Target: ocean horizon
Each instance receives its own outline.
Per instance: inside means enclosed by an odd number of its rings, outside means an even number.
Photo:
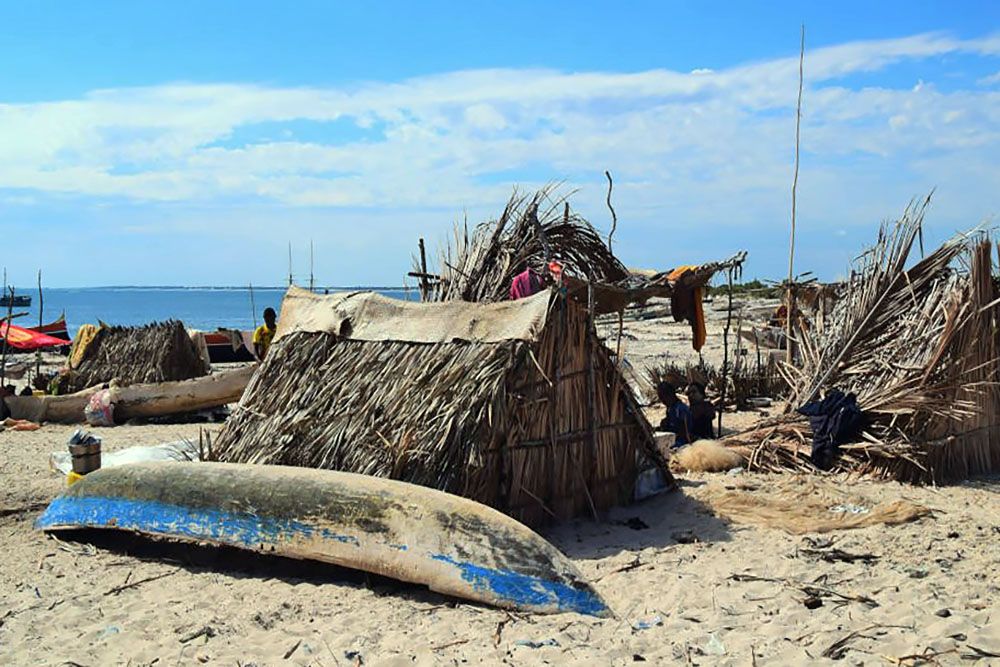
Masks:
[[[262,323],[262,311],[269,306],[278,311],[287,286],[253,287],[252,291],[246,286],[121,286],[58,288],[44,286],[40,305],[37,289],[15,289],[15,294],[32,297],[31,307],[13,309],[15,313],[28,313],[14,319],[14,324],[21,326],[37,326],[40,321],[48,324],[64,314],[71,337],[81,325],[102,322],[111,325],[134,326],[171,319],[182,321],[188,328],[209,331],[219,328],[249,329]],[[388,297],[403,300],[419,300],[419,288],[366,286],[323,286],[314,288],[314,292],[374,291]]]

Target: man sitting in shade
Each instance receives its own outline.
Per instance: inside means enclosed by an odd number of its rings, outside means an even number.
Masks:
[[[693,442],[692,435],[692,417],[690,409],[677,396],[676,388],[668,382],[660,382],[657,386],[657,393],[659,399],[667,409],[666,415],[660,424],[658,430],[672,432],[676,434],[674,446],[679,447]]]
[[[263,361],[272,342],[276,329],[276,311],[272,308],[268,307],[263,311],[264,324],[256,328],[253,334],[252,340],[255,354],[259,360]]]

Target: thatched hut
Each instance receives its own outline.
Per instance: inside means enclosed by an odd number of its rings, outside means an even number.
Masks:
[[[910,259],[920,238],[928,200],[909,207],[898,221],[882,225],[876,244],[861,256],[822,327],[805,312],[793,341],[800,359],[797,366],[783,365],[790,392],[789,406],[798,406],[836,388],[855,395],[867,422],[857,441],[841,446],[833,470],[868,473],[911,482],[951,482],[1000,470],[1000,337],[1000,293],[994,273],[992,240],[980,230],[958,235],[915,262]],[[728,440],[744,452],[751,470],[810,470],[809,441],[812,436],[808,422],[793,411]]]
[[[595,513],[633,499],[641,469],[656,464],[670,484],[665,462],[656,450],[650,428],[606,348],[595,337],[593,310],[560,292],[542,292],[524,300],[495,303],[409,303],[360,292],[319,296],[292,286],[284,300],[275,341],[214,448],[221,460],[325,468],[393,478],[445,490],[491,505],[530,525]]]
[[[137,384],[184,380],[206,375],[209,370],[192,341],[182,322],[173,320],[136,327],[85,325],[75,338],[68,363],[68,371],[59,377],[59,394],[71,393],[114,380],[121,386]]]

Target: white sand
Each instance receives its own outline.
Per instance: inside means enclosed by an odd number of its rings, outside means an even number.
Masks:
[[[64,482],[47,470],[48,452],[63,448],[72,427],[47,425],[35,433],[0,432],[0,664],[103,665],[251,664],[336,665],[376,665],[502,664],[698,664],[705,665],[892,664],[883,659],[939,650],[939,664],[1000,665],[1000,658],[963,661],[975,648],[1000,654],[1000,482],[977,482],[937,490],[863,481],[856,488],[875,500],[905,498],[935,509],[934,517],[901,526],[869,528],[823,536],[848,553],[877,555],[875,563],[829,563],[800,552],[809,539],[769,529],[729,524],[711,515],[695,497],[707,479],[730,483],[738,479],[721,475],[689,476],[680,491],[611,513],[600,522],[578,521],[554,529],[546,535],[576,562],[619,615],[606,621],[572,614],[549,616],[513,614],[451,600],[420,588],[331,567],[243,555],[238,552],[127,540],[115,533],[98,548],[78,542],[62,543],[32,530],[32,522]],[[128,426],[99,430],[107,449],[198,437],[198,425]],[[807,609],[802,591],[780,582],[731,580],[733,573],[822,585],[845,595],[872,597],[878,607],[824,597],[822,607]],[[821,657],[827,648],[853,633],[840,662]],[[650,527],[638,531],[622,523],[635,516]],[[109,595],[116,586],[165,575]],[[765,486],[772,477],[749,476]]]

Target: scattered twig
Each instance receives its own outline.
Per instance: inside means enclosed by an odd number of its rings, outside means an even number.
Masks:
[[[912,654],[898,657],[894,656],[884,655],[882,657],[889,662],[900,667],[916,667],[919,665],[940,665],[939,657],[947,654],[957,653],[958,649],[953,648],[945,651],[936,651],[928,647],[924,652],[917,654]]]
[[[284,654],[283,659],[288,660],[292,656],[302,643],[302,639],[300,639]]]
[[[186,644],[200,637],[204,636],[207,638],[215,637],[217,633],[211,626],[206,625],[194,632],[180,638],[179,643]]]
[[[842,562],[853,563],[859,561],[866,563],[871,563],[879,560],[879,556],[867,553],[861,554],[855,554],[844,551],[838,548],[828,550],[816,549],[800,549],[799,553],[806,555],[818,557],[823,560],[829,562]]]
[[[148,582],[158,580],[174,574],[178,572],[181,568],[178,568],[171,571],[163,573],[118,586],[111,589],[104,594],[106,596],[119,593],[124,590],[132,588]]]
[[[872,598],[865,596],[842,593],[829,587],[815,584],[810,584],[782,578],[763,577],[747,574],[734,574],[729,577],[734,581],[746,582],[757,581],[778,583],[790,588],[796,589],[807,595],[824,595],[835,597],[848,602],[859,602],[871,608],[879,607],[878,603]]]
[[[24,506],[12,507],[4,507],[0,508],[0,518],[9,516],[22,514],[36,511],[46,508],[48,503],[44,502],[36,502]]]
[[[434,646],[431,647],[431,650],[434,651],[440,650],[458,645],[464,644],[469,642],[470,640],[466,638],[452,641],[447,643]]]

